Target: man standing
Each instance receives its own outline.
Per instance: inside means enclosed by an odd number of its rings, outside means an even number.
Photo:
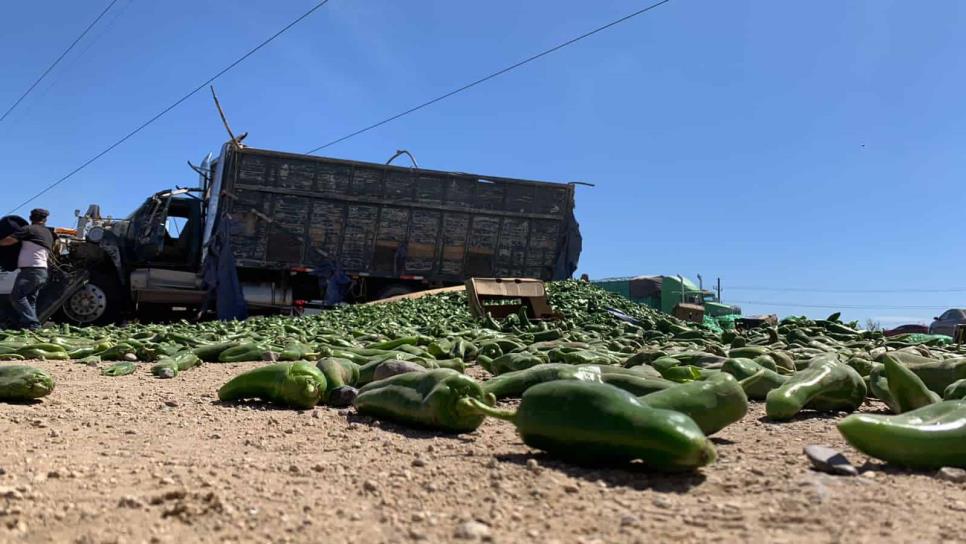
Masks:
[[[40,325],[36,312],[36,304],[39,291],[46,283],[48,276],[48,257],[53,244],[53,237],[50,231],[45,225],[49,212],[43,209],[33,209],[30,214],[30,225],[23,227],[12,235],[0,240],[0,246],[9,246],[20,242],[21,246],[18,258],[18,272],[10,297],[16,320],[15,326],[20,328],[37,329]]]

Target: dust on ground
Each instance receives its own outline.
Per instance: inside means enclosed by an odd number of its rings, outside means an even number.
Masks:
[[[717,463],[694,474],[661,475],[636,468],[578,468],[525,447],[509,423],[488,419],[476,433],[455,436],[418,431],[356,415],[352,409],[281,410],[258,404],[222,405],[214,393],[226,380],[256,364],[207,364],[166,381],[152,377],[146,364],[134,376],[102,377],[97,369],[69,362],[37,362],[56,377],[54,394],[33,404],[0,404],[0,542],[400,542],[472,541],[577,543],[691,541],[826,542],[966,542],[966,484],[945,481],[928,472],[913,472],[887,467],[849,448],[833,426],[839,417],[815,415],[780,424],[765,421],[763,406],[755,403],[745,419],[714,436],[719,456]],[[813,443],[841,448],[862,473],[859,477],[834,477],[813,471],[801,449]]]

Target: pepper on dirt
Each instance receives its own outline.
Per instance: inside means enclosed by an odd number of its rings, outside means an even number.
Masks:
[[[470,402],[471,400],[483,406],[492,406],[495,402],[494,396],[484,391],[478,382],[469,377],[454,370],[440,368],[421,372],[404,373],[370,383],[361,388],[353,404],[359,413],[408,425],[456,433],[471,432],[478,428],[485,417]]]
[[[174,378],[181,372],[189,369],[201,364],[201,359],[191,351],[185,351],[174,356],[162,358],[159,362],[152,366],[151,370],[152,374],[159,378]]]
[[[654,408],[671,410],[683,413],[692,418],[706,435],[714,434],[727,426],[740,420],[746,415],[748,408],[748,399],[739,381],[729,374],[721,373],[704,380],[681,384],[639,397],[640,401]]]
[[[117,362],[101,370],[101,374],[107,376],[116,377],[130,375],[136,371],[137,366],[134,362],[126,361]]]
[[[945,390],[943,396],[943,400],[966,400],[966,379],[962,379],[950,384]]]
[[[639,460],[652,469],[666,471],[681,471],[692,470],[713,462],[716,458],[715,449],[694,420],[682,413],[648,406],[630,393],[606,384],[568,380],[538,384],[526,390],[515,412],[496,409],[477,401],[472,403],[480,413],[512,422],[527,445],[565,459],[583,464],[601,464]]]
[[[484,381],[481,386],[485,393],[492,394],[498,399],[519,397],[529,388],[540,383],[559,380],[575,380],[601,382],[602,378],[600,368],[570,365],[563,363],[549,363],[536,365],[522,370],[508,372]]]
[[[895,413],[904,413],[940,401],[942,397],[928,389],[919,377],[893,357],[886,355],[882,358],[884,376],[887,381],[889,391],[897,409]]]
[[[350,405],[358,394],[358,390],[354,387],[358,381],[359,375],[359,366],[345,359],[333,358],[326,358],[319,361],[316,365],[318,369],[322,371],[326,379],[326,387],[321,400],[328,405],[336,407],[344,407]]]
[[[869,392],[876,398],[886,404],[889,409],[894,413],[898,414],[902,411],[891,391],[885,373],[885,366],[879,363],[875,363],[876,366],[872,370],[866,380]]]
[[[838,422],[838,429],[849,444],[869,456],[894,464],[917,468],[966,467],[966,400],[946,400],[898,415],[853,414]]]
[[[806,408],[818,411],[854,411],[861,405],[867,392],[865,383],[861,376],[850,367],[826,357],[817,357],[804,369],[791,376],[782,386],[768,392],[766,396],[766,414],[770,419],[779,420],[790,419]]]
[[[46,396],[52,392],[55,386],[52,376],[43,369],[24,365],[1,365],[0,370],[0,401],[13,402],[32,400]]]
[[[722,366],[722,372],[729,374],[739,380],[743,380],[758,375],[755,380],[750,380],[746,382],[742,382],[744,390],[748,398],[754,400],[765,400],[768,392],[784,385],[789,378],[763,367],[753,360],[744,358],[730,358]]]
[[[230,402],[251,399],[258,399],[283,406],[299,409],[309,409],[319,403],[326,389],[326,380],[324,374],[312,364],[301,362],[290,362],[266,365],[249,371],[232,378],[218,390],[219,401]]]

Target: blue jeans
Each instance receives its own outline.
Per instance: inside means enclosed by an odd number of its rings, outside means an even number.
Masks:
[[[46,283],[48,276],[47,269],[38,267],[25,267],[20,270],[10,294],[10,301],[13,308],[16,326],[27,328],[36,328],[40,326],[36,311],[36,304],[39,291]]]

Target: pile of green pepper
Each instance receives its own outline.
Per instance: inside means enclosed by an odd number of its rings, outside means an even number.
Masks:
[[[159,378],[173,378],[200,364],[257,362],[259,366],[227,383],[219,394],[225,401],[256,399],[302,409],[319,403],[340,406],[354,404],[359,412],[409,425],[451,432],[472,432],[487,413],[507,418],[492,399],[524,398],[527,415],[513,418],[526,442],[555,452],[569,448],[562,436],[580,437],[581,444],[604,450],[623,440],[616,424],[596,435],[587,429],[589,419],[576,418],[571,428],[564,421],[533,414],[558,394],[575,399],[572,409],[601,416],[601,423],[621,405],[616,421],[646,413],[649,428],[664,429],[667,423],[654,422],[673,412],[704,437],[745,416],[748,400],[765,402],[769,418],[787,421],[804,411],[851,412],[872,397],[902,416],[966,395],[966,351],[941,337],[914,335],[889,337],[842,322],[836,313],[821,321],[791,316],[774,325],[740,332],[684,322],[580,281],[548,283],[549,302],[564,318],[557,321],[534,321],[519,313],[500,321],[474,318],[468,311],[465,294],[452,292],[392,303],[341,307],[312,317],[259,317],[240,322],[135,324],[124,327],[78,327],[63,325],[32,332],[0,331],[0,361],[73,360],[97,366],[108,376],[125,376],[147,363]],[[633,447],[631,457],[659,468],[695,467],[714,458],[696,437],[689,461],[659,461],[667,455]],[[475,364],[492,376],[480,383],[461,373]]]

